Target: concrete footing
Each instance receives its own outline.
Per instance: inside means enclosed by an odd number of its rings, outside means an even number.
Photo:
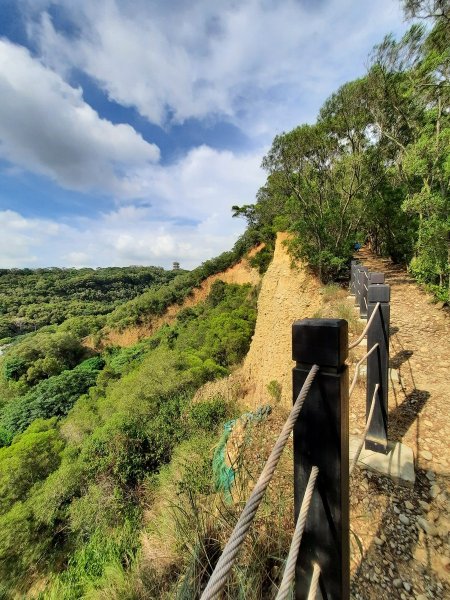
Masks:
[[[358,460],[358,466],[365,469],[390,477],[396,483],[410,487],[414,485],[415,480],[414,457],[412,449],[404,444],[399,442],[389,445],[389,451],[387,455],[363,449]],[[357,436],[350,436],[349,453],[350,461],[352,461],[358,447],[360,440]]]

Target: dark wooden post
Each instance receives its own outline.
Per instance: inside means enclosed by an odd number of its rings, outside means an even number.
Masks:
[[[384,284],[385,282],[385,277],[384,273],[376,272],[369,272],[368,274],[369,284]]]
[[[359,302],[360,318],[367,318],[367,303],[368,281],[368,267],[359,267],[359,285],[360,289]]]
[[[366,449],[386,453],[388,442],[388,379],[389,345],[390,299],[390,286],[386,284],[370,284],[368,288],[368,318],[370,318],[378,302],[380,302],[380,308],[375,316],[367,335],[367,349],[369,350],[378,342],[378,348],[367,358],[367,385],[366,408],[366,418],[368,417],[376,384],[380,385],[374,411],[365,444]]]
[[[314,380],[294,429],[294,496],[295,518],[296,520],[312,466],[317,466],[319,471],[296,567],[296,600],[306,600],[308,593],[314,562],[318,563],[321,569],[319,598],[330,600],[349,600],[349,442],[348,419],[348,367],[344,364],[348,354],[348,323],[341,319],[306,319],[293,323],[293,358],[297,363],[293,371],[293,391],[295,400],[313,364],[321,367]]]

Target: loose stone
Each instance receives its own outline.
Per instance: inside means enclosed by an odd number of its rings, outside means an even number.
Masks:
[[[437,484],[433,485],[432,485],[430,489],[430,495],[433,499],[437,497],[441,491]]]
[[[433,457],[431,452],[427,450],[422,450],[420,453],[421,457],[426,460],[429,461],[431,461]]]
[[[378,537],[374,537],[374,540],[375,544],[379,546],[383,545],[384,541],[380,538]]]
[[[395,588],[400,588],[402,584],[402,580],[398,578],[393,580],[393,584]]]
[[[427,520],[421,517],[417,517],[417,524],[429,535],[433,536],[437,534],[437,531],[435,526],[427,521]]]
[[[406,509],[411,510],[415,509],[414,508],[414,505],[409,501],[405,501],[405,505]]]
[[[405,515],[404,514],[400,514],[399,519],[404,525],[409,525],[410,522],[409,518]]]

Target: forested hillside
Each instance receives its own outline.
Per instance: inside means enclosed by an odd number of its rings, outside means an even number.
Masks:
[[[293,255],[306,260],[323,281],[346,278],[355,243],[368,242],[375,252],[408,265],[412,274],[431,289],[440,300],[448,300],[450,244],[450,28],[448,2],[405,2],[407,14],[423,16],[425,22],[433,25],[427,28],[423,22],[414,24],[400,41],[388,35],[373,51],[367,76],[342,85],[322,106],[316,123],[301,125],[289,132],[277,136],[262,163],[268,174],[267,182],[259,191],[256,204],[234,206],[234,214],[246,218],[251,229],[266,231],[271,228],[288,229],[295,234],[291,247]],[[436,14],[426,11],[434,6]]]
[[[67,319],[82,316],[86,327],[86,317],[104,315],[110,312],[119,304],[131,299],[154,286],[159,286],[179,275],[180,271],[167,271],[161,268],[136,266],[122,268],[116,267],[93,269],[89,268],[79,269],[66,268],[30,269],[0,269],[0,340],[38,329],[46,325],[59,324]],[[92,320],[93,325],[104,322],[100,319],[96,321]]]

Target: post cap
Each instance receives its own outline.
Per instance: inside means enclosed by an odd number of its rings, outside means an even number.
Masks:
[[[293,358],[297,363],[314,364],[324,367],[339,367],[343,365],[348,355],[348,324],[346,320],[342,319],[303,319],[294,322],[292,328],[292,348]]]
[[[386,303],[390,301],[390,284],[370,284],[368,287],[368,294],[367,299],[368,303],[378,303],[376,302]]]
[[[369,284],[384,284],[385,282],[385,277],[384,273],[376,272],[369,272]]]

